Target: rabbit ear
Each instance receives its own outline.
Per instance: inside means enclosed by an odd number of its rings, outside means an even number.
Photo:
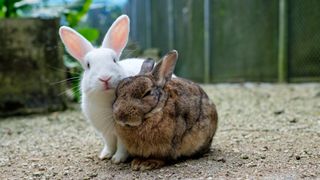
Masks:
[[[93,49],[93,47],[90,42],[77,32],[71,28],[65,26],[61,26],[63,27],[60,27],[59,32],[60,37],[68,52],[76,59],[81,62],[84,58],[87,53]]]
[[[158,64],[157,64],[152,73],[152,74],[156,80],[157,84],[158,85],[162,87],[163,87],[166,82],[171,79],[175,66],[178,57],[178,53],[176,50],[172,50],[163,57],[162,61]]]
[[[152,71],[153,67],[154,67],[155,61],[151,58],[146,58],[148,59],[144,60],[143,65],[142,63],[141,69],[139,73],[139,75],[142,75]]]
[[[127,43],[130,29],[129,27],[130,23],[129,17],[126,15],[121,15],[121,16],[116,19],[116,20],[112,25],[105,36],[103,41],[102,43],[102,47],[106,48],[110,48],[114,50],[116,53],[118,57],[120,57],[122,50],[123,50]]]

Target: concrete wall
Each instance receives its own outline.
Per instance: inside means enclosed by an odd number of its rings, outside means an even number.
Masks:
[[[52,85],[52,83],[66,79],[62,57],[63,50],[60,44],[58,35],[59,19],[2,19],[0,22],[0,116],[23,114],[61,110],[66,108],[66,103],[64,98],[61,94],[64,90],[63,85]]]

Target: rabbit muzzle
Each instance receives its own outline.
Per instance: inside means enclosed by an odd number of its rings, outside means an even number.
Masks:
[[[111,80],[111,77],[102,77],[98,79],[100,80],[98,81],[101,81],[103,85],[104,89],[105,90],[109,90],[111,88],[110,85],[109,81]]]
[[[113,106],[113,111],[115,122],[122,126],[139,126],[142,122],[143,117],[143,113],[140,113],[140,111],[134,108],[130,108],[130,107],[125,108],[120,106],[122,108],[118,108],[118,106],[116,105]]]

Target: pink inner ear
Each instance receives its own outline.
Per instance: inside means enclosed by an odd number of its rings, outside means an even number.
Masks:
[[[126,27],[126,23],[125,21],[121,21],[119,24],[119,26],[115,27],[111,34],[112,40],[111,38],[112,43],[112,47],[116,52],[118,54],[120,53],[126,44],[127,42],[128,29]]]
[[[91,44],[81,37],[82,36],[74,33],[74,32],[67,30],[63,29],[61,32],[61,37],[63,41],[63,42],[67,48],[68,52],[75,58],[80,61],[82,61],[84,57],[92,48]]]
[[[77,39],[72,33],[68,33],[70,34],[66,35],[70,37],[66,38],[66,42],[68,45],[68,49],[75,58],[79,59],[83,59],[84,55],[83,52],[85,48],[81,46],[81,45],[77,43]]]

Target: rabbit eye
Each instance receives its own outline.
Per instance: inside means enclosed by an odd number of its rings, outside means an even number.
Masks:
[[[87,68],[90,69],[90,64],[91,63],[87,62]]]
[[[147,90],[149,91],[146,91],[142,97],[143,98],[151,95],[151,90]]]
[[[114,58],[113,57],[113,62],[116,63],[116,59]]]

